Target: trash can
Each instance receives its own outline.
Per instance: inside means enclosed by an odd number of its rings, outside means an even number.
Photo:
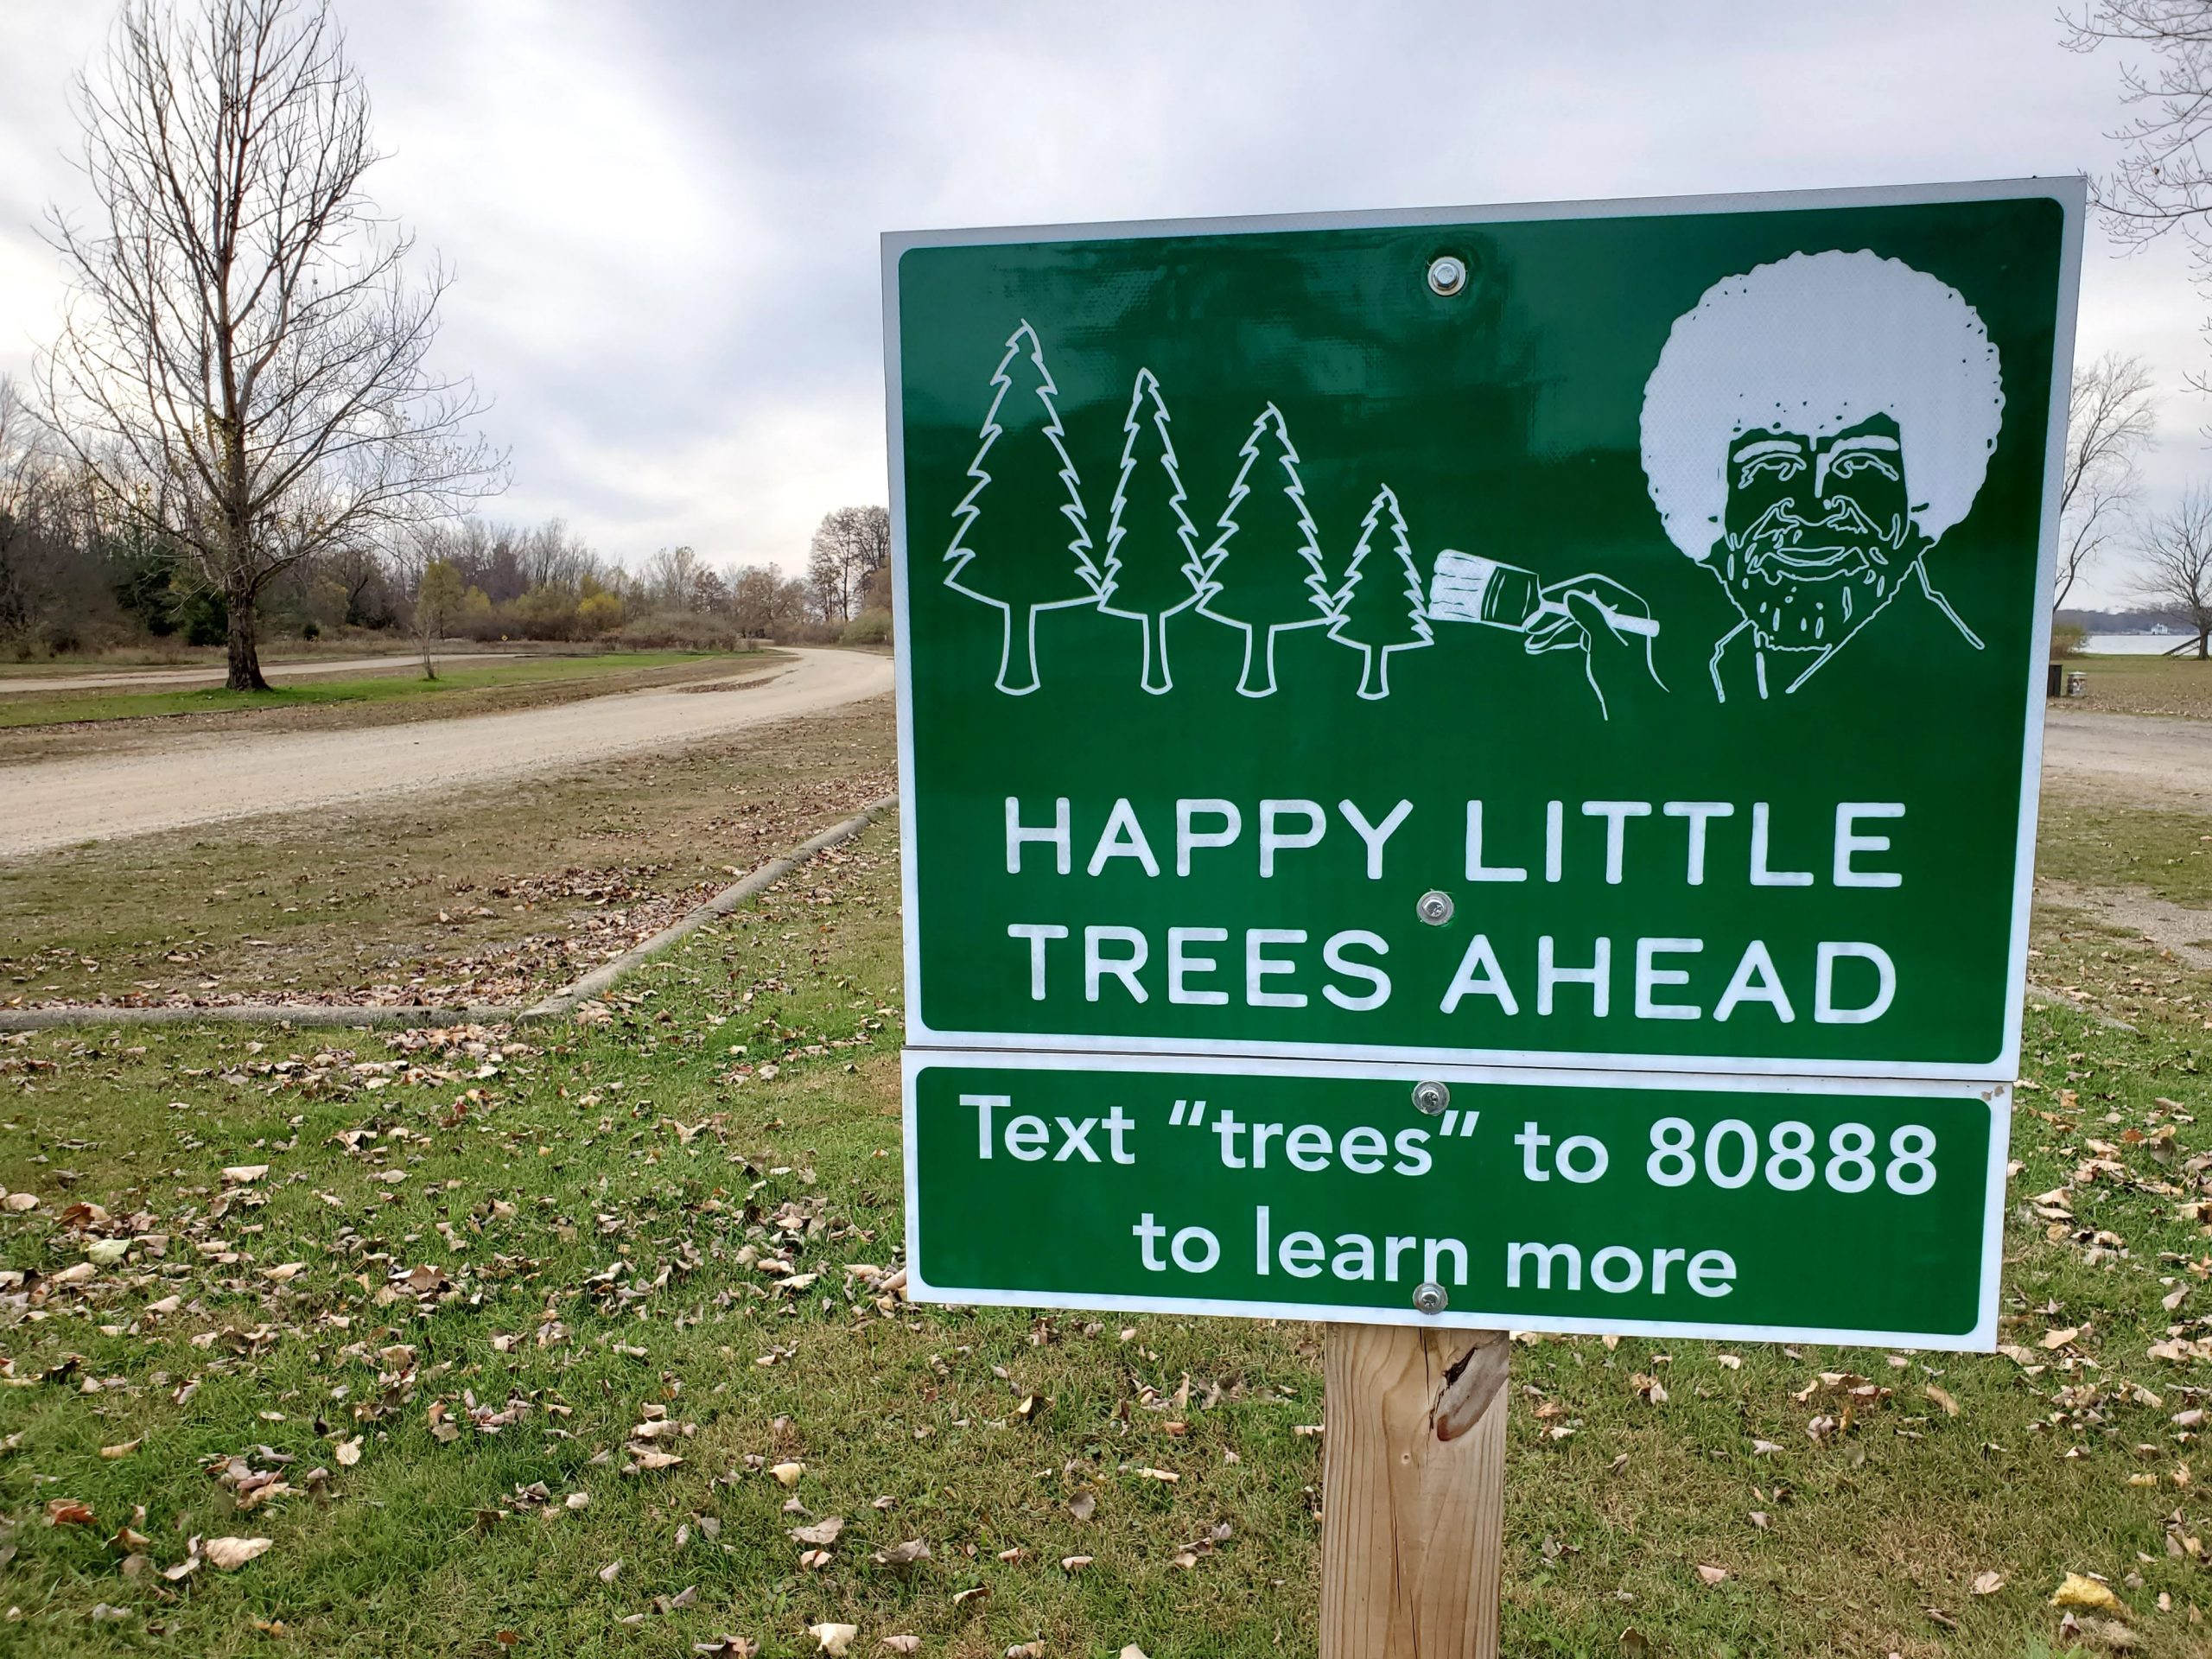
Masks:
[[[2084,698],[2087,693],[2087,673],[2082,671],[2068,671],[2065,677],[2064,694],[2067,698]]]

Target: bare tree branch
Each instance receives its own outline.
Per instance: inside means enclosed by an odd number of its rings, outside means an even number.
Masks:
[[[2212,635],[2212,490],[2200,485],[2192,486],[2172,510],[2147,522],[2141,552],[2145,581],[2141,596],[2147,604],[2171,615],[2193,632],[2200,658],[2208,656],[2208,635]]]
[[[380,156],[370,141],[368,98],[326,0],[212,0],[189,13],[175,0],[128,0],[99,70],[77,86],[84,168],[100,207],[99,224],[82,228],[54,212],[50,234],[74,289],[60,339],[40,361],[42,416],[105,494],[147,526],[181,545],[229,604],[231,686],[261,689],[254,607],[270,578],[307,558],[373,541],[385,528],[446,516],[504,484],[505,460],[469,429],[484,408],[468,379],[442,375],[429,365],[448,275],[435,266],[419,286],[405,272],[413,242],[381,219],[362,181]]]
[[[2139,358],[2112,353],[2075,371],[2070,389],[2067,445],[2060,491],[2061,519],[2053,607],[2063,606],[2080,577],[2122,526],[2126,512],[2139,493],[2138,455],[2155,437],[2156,400],[2151,371]]]

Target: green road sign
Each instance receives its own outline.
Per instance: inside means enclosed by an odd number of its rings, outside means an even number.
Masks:
[[[2008,1081],[2016,1065],[2053,535],[2082,203],[2075,181],[1756,198],[891,237],[886,243],[911,1039],[925,1047],[1301,1057]]]
[[[1994,1344],[2009,1090],[1955,1083],[1843,1084],[1495,1069],[1433,1074],[1379,1065],[908,1053],[906,1084],[909,1286],[918,1298],[954,1302],[1987,1349]]]

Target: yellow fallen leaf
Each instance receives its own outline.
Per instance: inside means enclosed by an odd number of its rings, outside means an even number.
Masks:
[[[820,1651],[831,1656],[842,1656],[848,1653],[851,1644],[858,1633],[857,1627],[852,1624],[826,1622],[808,1627],[808,1633],[817,1640]]]
[[[784,1462],[772,1466],[767,1471],[779,1483],[787,1488],[795,1487],[805,1470],[806,1465],[798,1462]]]
[[[205,1541],[200,1553],[219,1569],[233,1570],[249,1562],[273,1546],[273,1539],[225,1537]]]
[[[130,1440],[99,1448],[99,1454],[104,1459],[114,1460],[128,1456],[142,1445],[143,1436]]]
[[[2109,1586],[2094,1579],[2069,1572],[2065,1574],[2062,1584],[2050,1598],[2050,1605],[2056,1607],[2088,1609],[2102,1611],[2126,1611]]]

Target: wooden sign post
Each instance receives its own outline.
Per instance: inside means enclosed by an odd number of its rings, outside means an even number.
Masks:
[[[1326,1344],[1319,1659],[1494,1659],[1498,1652],[1509,1343],[1503,1332],[1348,1324],[1332,1328]]]

